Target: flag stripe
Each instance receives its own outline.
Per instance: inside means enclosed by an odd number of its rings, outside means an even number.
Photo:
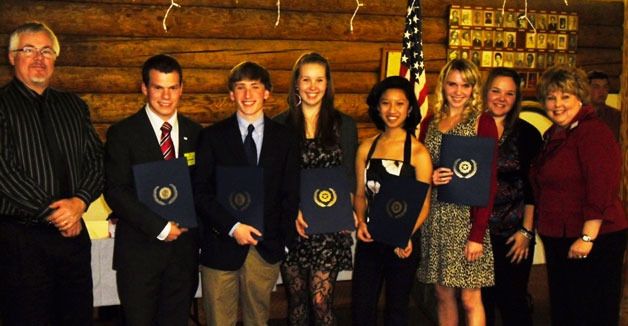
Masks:
[[[420,4],[420,0],[408,0],[408,4],[405,25],[405,29],[403,37],[403,47],[401,57],[400,70],[399,75],[407,79],[414,84],[415,93],[419,107],[427,106],[427,99],[428,89],[426,83],[423,48],[422,37],[422,17]]]

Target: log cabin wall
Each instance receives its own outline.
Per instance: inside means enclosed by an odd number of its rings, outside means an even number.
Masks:
[[[10,81],[12,71],[6,56],[9,33],[18,25],[28,20],[44,21],[59,35],[62,49],[52,83],[56,87],[78,93],[89,105],[95,125],[103,138],[108,126],[138,110],[144,101],[139,89],[141,64],[149,57],[158,53],[169,53],[176,57],[184,68],[184,93],[179,110],[202,124],[210,124],[226,117],[235,110],[226,93],[226,78],[231,67],[243,60],[255,60],[270,69],[274,85],[274,95],[267,103],[269,115],[273,115],[286,109],[286,97],[291,66],[302,52],[317,51],[330,58],[336,92],[337,107],[355,118],[360,126],[360,138],[376,132],[369,120],[365,100],[369,89],[379,78],[382,48],[400,48],[406,8],[406,0],[365,0],[354,21],[354,33],[349,32],[349,22],[356,5],[354,0],[281,0],[281,18],[278,26],[274,27],[277,13],[276,0],[177,0],[182,6],[171,11],[167,20],[168,32],[162,29],[162,20],[170,4],[169,0],[111,0],[53,1],[3,0],[0,4],[0,85]],[[529,0],[529,9],[574,11],[579,14],[578,65],[587,70],[595,68],[606,70],[611,74],[611,91],[618,92],[622,63],[622,29],[624,8],[622,2],[570,1],[567,8],[562,0]],[[424,49],[426,60],[428,86],[433,90],[439,69],[445,64],[448,8],[451,4],[501,7],[502,0],[464,1],[422,0],[424,23]],[[524,8],[524,0],[508,0],[507,8]]]
[[[168,53],[176,57],[184,68],[184,94],[180,104],[181,112],[206,125],[227,117],[235,110],[226,93],[226,78],[231,67],[243,60],[255,60],[270,69],[274,85],[274,95],[267,103],[267,113],[273,115],[286,109],[286,96],[292,63],[305,51],[319,51],[331,60],[337,107],[358,121],[360,139],[376,132],[368,118],[365,100],[369,90],[379,79],[382,48],[400,49],[406,8],[406,0],[365,0],[354,21],[354,33],[349,32],[349,22],[357,4],[352,0],[285,0],[281,2],[281,18],[278,26],[274,27],[277,13],[276,0],[178,0],[182,7],[171,10],[167,23],[169,29],[166,33],[160,24],[171,1],[165,0],[89,0],[51,1],[1,0],[0,5],[0,85],[7,83],[13,74],[7,59],[8,34],[18,25],[29,20],[45,21],[59,36],[62,49],[52,83],[56,87],[78,93],[89,105],[95,126],[103,139],[107,127],[138,110],[144,101],[139,89],[141,64],[150,56],[160,53]],[[620,85],[622,70],[622,48],[626,43],[624,2],[620,0],[572,0],[566,7],[563,0],[528,0],[529,9],[577,12],[579,19],[577,64],[585,70],[600,69],[609,72],[612,93],[623,87],[622,98],[626,98],[626,80]],[[421,0],[424,21],[423,30],[428,86],[433,91],[439,69],[445,64],[447,35],[448,9],[451,4],[502,8],[502,0],[468,1]],[[628,159],[624,159],[623,201],[628,209]],[[628,140],[626,132],[628,110],[623,100],[623,148],[625,156]],[[524,0],[508,0],[506,7],[521,9],[525,4]]]

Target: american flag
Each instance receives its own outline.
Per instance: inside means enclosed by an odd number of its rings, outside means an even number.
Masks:
[[[408,3],[405,25],[405,31],[403,37],[403,49],[401,55],[400,76],[404,77],[414,84],[414,88],[418,103],[422,112],[426,112],[427,108],[427,99],[428,89],[426,83],[422,35],[422,18],[420,4],[420,0],[409,0]]]

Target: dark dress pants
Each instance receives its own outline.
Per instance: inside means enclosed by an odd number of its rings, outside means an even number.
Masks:
[[[126,265],[118,266],[116,272],[116,281],[124,318],[126,325],[132,326],[157,325],[169,326],[188,325],[190,310],[194,296],[198,286],[198,274],[199,276],[197,230],[192,229],[168,245],[164,246],[164,252],[160,259],[149,264],[128,266]]]
[[[532,325],[532,309],[528,291],[528,284],[532,262],[534,255],[534,244],[530,244],[528,254],[528,258],[518,263],[511,263],[511,257],[505,257],[513,244],[506,244],[507,237],[491,235],[491,240],[494,258],[495,280],[495,286],[491,287],[482,288],[482,298],[486,313],[487,326],[495,325],[495,318],[497,309],[500,312],[502,325],[523,326],[528,326]]]
[[[91,242],[84,223],[82,232],[76,237],[64,238],[57,229],[49,225],[29,226],[19,224],[10,218],[2,216],[0,220],[0,308],[4,326],[17,325],[21,326],[32,325],[44,325],[83,326],[92,324],[93,301],[91,263]]]
[[[384,321],[385,325],[408,325],[408,309],[410,293],[415,280],[420,256],[420,242],[417,234],[412,240],[413,250],[409,258],[401,259],[394,253],[394,247],[377,242],[365,243],[358,240],[356,250],[352,286],[352,310],[353,324],[362,326],[369,325],[377,325],[377,306],[382,287],[385,283],[385,300]]]
[[[592,326],[616,326],[619,322],[622,265],[626,243],[626,231],[619,231],[598,236],[588,257],[584,259],[568,259],[567,255],[570,247],[577,238],[564,238],[542,237],[546,255],[551,311],[552,326],[577,326],[581,325]]]

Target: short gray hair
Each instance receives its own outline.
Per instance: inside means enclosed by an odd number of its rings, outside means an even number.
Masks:
[[[60,45],[58,40],[55,34],[46,24],[39,22],[33,21],[35,22],[28,22],[19,26],[11,33],[10,37],[9,48],[8,47],[9,52],[16,50],[19,44],[20,38],[22,34],[27,33],[36,33],[43,32],[48,34],[53,43],[52,48],[55,52],[57,56],[60,54]]]

